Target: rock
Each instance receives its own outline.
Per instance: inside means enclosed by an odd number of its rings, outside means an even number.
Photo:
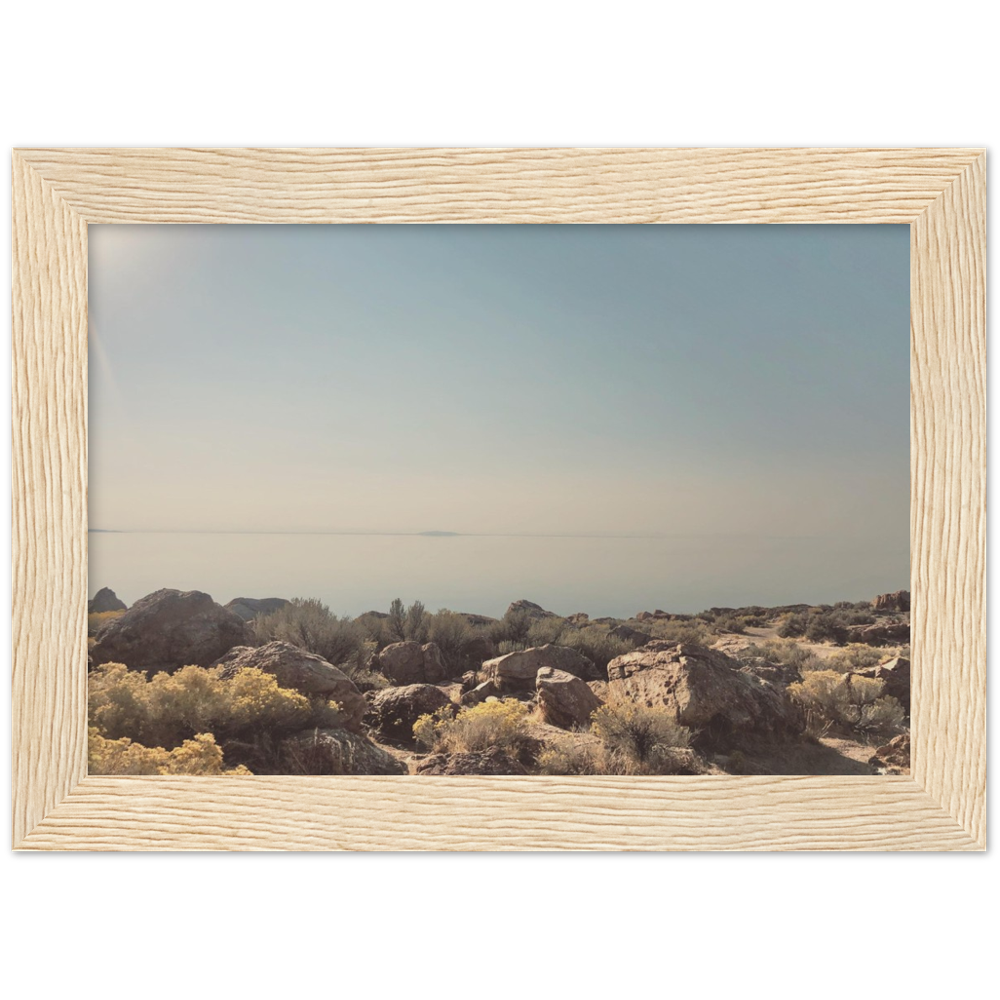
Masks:
[[[624,641],[632,643],[637,646],[644,645],[652,640],[652,636],[640,630],[635,629],[625,624],[619,624],[609,630],[609,635]]]
[[[448,675],[439,646],[434,642],[424,644],[421,648],[423,659],[423,669],[424,681],[429,684],[435,684],[447,679]]]
[[[497,619],[484,615],[473,613],[458,612],[457,615],[465,620],[470,626],[477,627],[485,627],[497,622]]]
[[[500,693],[500,689],[491,681],[485,681],[467,691],[463,692],[460,698],[460,702],[463,707],[467,707],[479,704],[491,697],[499,697]]]
[[[600,672],[590,660],[575,650],[568,647],[548,644],[515,652],[490,660],[483,664],[483,673],[503,691],[535,690],[535,676],[542,667],[553,667],[587,680],[603,679]]]
[[[475,636],[465,643],[463,649],[463,653],[467,660],[480,664],[493,656],[495,651],[493,643],[485,636]]]
[[[364,721],[382,737],[403,742],[413,742],[413,726],[419,717],[425,714],[433,714],[443,708],[454,706],[448,695],[439,688],[430,684],[415,684],[407,686],[387,688],[369,695]]]
[[[425,682],[423,649],[420,644],[414,641],[407,641],[389,644],[377,656],[377,667],[393,684],[406,685]]]
[[[539,605],[526,600],[517,600],[510,604],[504,616],[519,613],[524,613],[534,619],[558,617],[552,612],[545,610]]]
[[[127,605],[118,598],[114,591],[106,587],[100,589],[88,603],[88,614],[99,613],[103,613],[127,610]]]
[[[565,730],[588,725],[592,714],[601,706],[602,702],[585,682],[578,677],[564,671],[544,666],[536,674],[536,688],[542,720]]]
[[[320,729],[306,731],[283,741],[281,745],[282,773],[316,775],[395,775],[408,773],[405,764],[387,751],[360,735],[341,729]]]
[[[874,773],[880,775],[908,775],[910,771],[910,735],[906,733],[893,738],[888,744],[878,747],[868,762]]]
[[[692,644],[654,641],[642,649],[617,657],[609,663],[609,694],[612,701],[631,701],[650,706],[662,705],[672,710],[678,722],[697,732],[695,745],[709,748],[746,735],[769,737],[797,736],[804,731],[804,718],[800,707],[779,687],[740,670],[740,664],[720,651]]]
[[[492,747],[486,751],[469,753],[437,754],[428,756],[417,765],[416,770],[417,775],[524,775],[528,773],[523,764],[508,756],[500,747]]]
[[[902,590],[894,592],[878,595],[872,602],[872,610],[881,611],[906,612],[910,611],[910,592],[906,590]]]
[[[235,646],[248,645],[252,640],[251,629],[241,618],[214,602],[208,594],[196,591],[182,592],[170,589],[163,589],[142,598],[120,616],[107,622],[98,630],[95,644],[90,652],[94,663],[119,662],[135,669],[172,672],[186,665],[208,666]]]
[[[251,621],[258,616],[270,614],[290,604],[288,600],[277,598],[254,599],[239,597],[229,602],[224,606],[245,621]]]
[[[894,698],[900,702],[908,716],[910,712],[911,668],[910,659],[903,657],[896,657],[875,667],[855,672],[859,676],[883,681],[883,694]]]
[[[589,624],[589,616],[585,613],[581,612],[572,614],[566,617],[565,621],[573,625],[582,626]]]
[[[634,616],[636,621],[644,621],[653,619],[653,614],[647,611],[641,611]]]
[[[228,679],[244,668],[256,668],[275,677],[279,687],[294,690],[309,697],[319,697],[337,702],[344,718],[343,727],[354,732],[361,732],[361,722],[366,706],[364,698],[353,682],[339,669],[316,654],[282,641],[274,641],[259,647],[242,646],[231,649],[213,665],[222,668],[222,676]]]
[[[601,702],[607,702],[609,698],[609,687],[607,681],[601,680],[599,681],[588,681],[587,684],[590,689]]]
[[[879,622],[869,625],[848,626],[846,630],[847,641],[871,645],[901,645],[910,643],[910,626],[908,622]]]

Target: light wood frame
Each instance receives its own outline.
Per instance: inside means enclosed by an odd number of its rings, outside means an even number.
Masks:
[[[982,149],[310,149],[19,149],[13,152],[13,846],[23,849],[686,850],[975,850],[985,848],[986,690],[985,573],[985,157]],[[913,772],[911,777],[264,777],[88,777],[86,773],[87,393],[87,223],[359,223],[905,223],[911,226],[911,549],[913,605]]]

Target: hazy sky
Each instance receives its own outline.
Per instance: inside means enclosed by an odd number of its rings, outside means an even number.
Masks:
[[[884,554],[887,575],[908,576],[909,466],[909,232],[907,226],[91,226],[90,238],[90,524],[94,528],[597,533],[845,538]]]

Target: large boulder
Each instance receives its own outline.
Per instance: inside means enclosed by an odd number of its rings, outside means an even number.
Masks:
[[[407,773],[406,765],[387,751],[360,735],[340,729],[321,729],[306,731],[283,741],[280,748],[282,768],[279,773],[317,775],[398,775]]]
[[[900,702],[909,716],[910,710],[911,670],[910,659],[903,657],[895,657],[875,667],[856,672],[859,676],[875,679],[883,682],[883,694],[894,698]]]
[[[413,726],[421,715],[434,713],[443,708],[454,705],[448,695],[438,687],[428,684],[414,684],[409,686],[388,688],[369,694],[368,707],[364,721],[386,739],[407,742],[413,742]]]
[[[109,588],[105,587],[100,589],[88,603],[88,614],[99,613],[103,613],[127,610],[127,605],[118,598],[114,591]]]
[[[602,675],[592,661],[572,648],[547,644],[542,646],[514,652],[485,662],[482,669],[487,679],[492,681],[502,691],[534,691],[536,674],[543,667],[549,667],[569,673],[586,681],[603,679]]]
[[[696,744],[708,748],[736,741],[742,736],[775,737],[796,736],[804,731],[805,722],[801,709],[782,688],[742,671],[739,663],[720,651],[692,644],[655,641],[643,648],[616,658],[608,666],[610,700],[665,707],[672,710],[678,722],[696,732]]]
[[[462,692],[460,696],[460,702],[463,707],[470,707],[482,703],[492,697],[494,698],[499,697],[501,693],[498,687],[491,681],[485,681],[476,686]]]
[[[387,645],[377,656],[375,665],[393,684],[406,685],[425,682],[423,650],[419,642],[405,641]]]
[[[423,673],[424,681],[429,684],[435,684],[447,679],[448,674],[440,648],[436,643],[428,642],[421,647],[423,663]]]
[[[630,642],[636,646],[644,645],[652,640],[653,637],[647,633],[624,624],[619,624],[609,629],[609,635],[623,641]]]
[[[499,747],[492,747],[484,751],[478,752],[430,755],[422,760],[416,767],[416,774],[421,775],[524,775],[528,773],[523,764],[511,757]]]
[[[251,621],[258,616],[270,614],[288,605],[290,601],[280,598],[270,598],[258,599],[239,597],[227,603],[225,607],[245,621]]]
[[[542,720],[565,730],[587,725],[592,715],[603,703],[584,680],[567,672],[544,666],[536,674],[536,689]]]
[[[902,590],[894,592],[878,595],[872,602],[872,609],[878,611],[901,612],[908,612],[910,609],[910,592],[906,590]]]
[[[375,656],[372,666],[386,676],[393,684],[400,685],[435,683],[448,679],[440,648],[434,643],[427,643],[423,645],[413,640],[390,644]]]
[[[231,649],[213,665],[222,668],[222,676],[228,679],[244,668],[256,668],[275,677],[279,687],[295,690],[309,697],[318,697],[337,702],[344,718],[343,727],[354,732],[361,732],[361,721],[366,708],[364,697],[346,674],[316,654],[283,641],[274,641],[259,647],[242,646]]]
[[[93,663],[118,662],[135,669],[172,672],[186,665],[208,666],[235,646],[248,645],[252,640],[251,629],[241,618],[214,602],[209,595],[201,592],[164,589],[143,597],[124,613],[104,624],[97,632],[95,645],[90,652]]]
[[[906,733],[895,737],[888,744],[878,747],[868,763],[874,773],[880,775],[910,775],[910,735]]]
[[[910,626],[908,622],[882,621],[867,625],[850,626],[846,629],[848,642],[859,643],[877,646],[882,645],[901,645],[910,643]]]

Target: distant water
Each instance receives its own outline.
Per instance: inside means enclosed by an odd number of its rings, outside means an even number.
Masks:
[[[235,597],[318,597],[337,614],[353,616],[372,609],[386,610],[392,599],[421,600],[431,611],[442,608],[500,616],[512,600],[526,598],[562,615],[583,611],[592,616],[628,617],[644,609],[691,613],[712,606],[771,605],[861,600],[908,585],[908,562],[866,540],[818,538],[653,538],[388,535],[148,533],[89,533],[89,593],[108,585],[128,604],[161,587],[206,591],[221,604]]]

